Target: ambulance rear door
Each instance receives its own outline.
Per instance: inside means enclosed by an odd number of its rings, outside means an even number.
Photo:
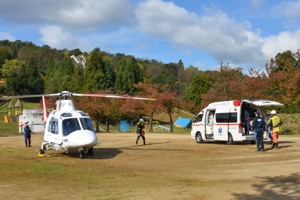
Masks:
[[[243,100],[243,102],[245,102],[256,105],[257,106],[263,107],[264,106],[283,106],[284,104],[274,101],[266,100],[257,99],[259,100]]]

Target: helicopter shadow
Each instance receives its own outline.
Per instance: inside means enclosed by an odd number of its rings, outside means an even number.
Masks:
[[[85,154],[84,159],[110,159],[115,157],[121,153],[122,153],[122,151],[116,148],[94,148],[94,155],[86,155]],[[80,158],[80,154],[78,150],[76,149],[71,149],[67,152],[69,153],[63,152],[62,152],[55,154],[48,155],[48,156],[53,157],[59,157],[57,156],[76,158]]]
[[[93,156],[89,156],[89,158],[94,159],[110,159],[115,157],[123,152],[123,151],[119,150],[121,149],[115,148],[94,148],[94,154]]]

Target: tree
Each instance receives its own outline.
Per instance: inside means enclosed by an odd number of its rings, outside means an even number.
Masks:
[[[32,58],[28,66],[26,67],[25,74],[27,80],[25,81],[26,83],[26,85],[24,85],[24,89],[26,92],[26,94],[43,94],[44,90],[44,83],[40,74],[37,67],[35,60]]]
[[[180,106],[180,102],[177,98],[177,97],[176,93],[169,90],[167,85],[164,85],[161,89],[161,90],[158,97],[157,98],[158,104],[161,110],[167,114],[168,114],[169,118],[170,126],[170,132],[173,132],[173,120],[172,115],[175,111]]]
[[[191,84],[188,85],[187,89],[188,93],[186,96],[186,100],[190,101],[189,102],[194,104],[196,110],[193,112],[198,112],[199,108],[201,105],[203,98],[202,100],[202,95],[208,92],[209,89],[212,85],[212,83],[208,75],[209,75],[208,72],[200,73],[198,73],[192,80]]]
[[[84,73],[84,89],[85,91],[94,92],[105,88],[106,84],[105,79],[106,81],[105,72],[105,64],[102,57],[102,52],[101,54],[100,49],[96,48],[90,54],[87,60],[87,64]]]
[[[142,116],[146,114],[148,117],[149,118],[150,132],[153,132],[153,128],[152,123],[154,118],[154,114],[159,108],[158,101],[156,100],[160,97],[159,88],[160,88],[159,85],[155,84],[149,84],[139,83],[134,86],[138,89],[138,94],[144,97],[147,97],[151,99],[156,99],[154,100],[146,101],[142,101],[138,103],[142,103],[143,107],[142,105],[143,111],[142,109],[141,116]]]
[[[6,82],[6,94],[11,95],[21,95],[26,94],[26,87],[27,83],[26,78],[26,74],[24,73],[26,69],[26,63],[23,61],[21,61],[14,59],[10,60],[6,60],[2,67],[1,71],[4,78]]]
[[[46,91],[51,93],[54,92],[62,91],[67,90],[72,90],[73,88],[72,81],[74,73],[74,69],[75,67],[73,62],[70,58],[66,57],[61,61],[55,63],[54,61],[49,62],[47,70],[47,74],[45,82],[46,87]],[[81,84],[81,81],[77,83],[77,84]]]
[[[248,98],[252,98],[249,96],[247,97],[241,89],[241,87],[243,84],[243,79],[244,77],[242,73],[242,69],[240,68],[233,68],[227,65],[225,65],[225,66],[221,64],[220,68],[218,71],[214,71],[209,78],[212,80],[212,85],[208,91],[207,92],[207,93],[202,95],[202,100],[201,107],[205,107],[207,105],[212,102],[218,101],[222,101],[235,99]]]
[[[269,83],[267,93],[275,100],[280,101],[286,105],[286,112],[300,112],[299,106],[300,104],[300,91],[299,87],[300,83],[300,70],[299,66],[300,60],[299,61],[300,55],[299,51],[295,53],[291,53],[290,51],[285,51],[287,52],[277,54],[275,59],[271,59],[269,63],[265,65],[269,76]]]
[[[1,72],[2,65],[6,62],[4,61],[7,60],[11,59],[11,57],[8,50],[4,49],[0,49],[0,71]],[[2,77],[2,74],[0,72],[0,78]]]
[[[141,71],[141,70],[136,60],[133,56],[129,56],[127,57],[123,57],[119,59],[118,65],[116,73],[116,77],[115,88],[117,91],[121,91],[127,93],[131,95],[136,91],[136,89],[133,85],[144,80]]]

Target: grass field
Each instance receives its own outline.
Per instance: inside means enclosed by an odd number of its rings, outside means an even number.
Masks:
[[[294,200],[299,199],[300,181],[299,167],[300,145],[300,136],[284,135],[280,137],[280,150],[271,150],[266,143],[266,151],[262,153],[255,152],[255,145],[249,144],[242,144],[228,145],[224,143],[217,143],[209,142],[198,144],[187,134],[155,133],[146,134],[147,145],[135,145],[135,133],[101,133],[97,135],[99,143],[94,150],[95,155],[84,159],[80,159],[78,150],[71,151],[67,154],[62,151],[47,151],[47,156],[39,157],[38,153],[42,140],[43,134],[34,134],[32,140],[32,147],[25,147],[23,136],[19,135],[6,137],[0,137],[0,199],[33,199],[50,200],[54,199],[79,200],[83,199],[100,200],[154,200],[158,199],[171,200],[177,199],[194,200],[221,200],[288,199]]]

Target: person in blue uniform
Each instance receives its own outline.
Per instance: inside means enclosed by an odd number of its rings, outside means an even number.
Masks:
[[[257,135],[256,137],[257,141],[257,151],[264,151],[264,144],[263,137],[265,125],[265,121],[263,117],[260,116],[260,112],[258,109],[255,113],[256,116],[253,120],[253,129]]]
[[[31,131],[28,125],[28,121],[26,121],[24,127],[24,135],[25,143],[26,147],[31,147]]]

